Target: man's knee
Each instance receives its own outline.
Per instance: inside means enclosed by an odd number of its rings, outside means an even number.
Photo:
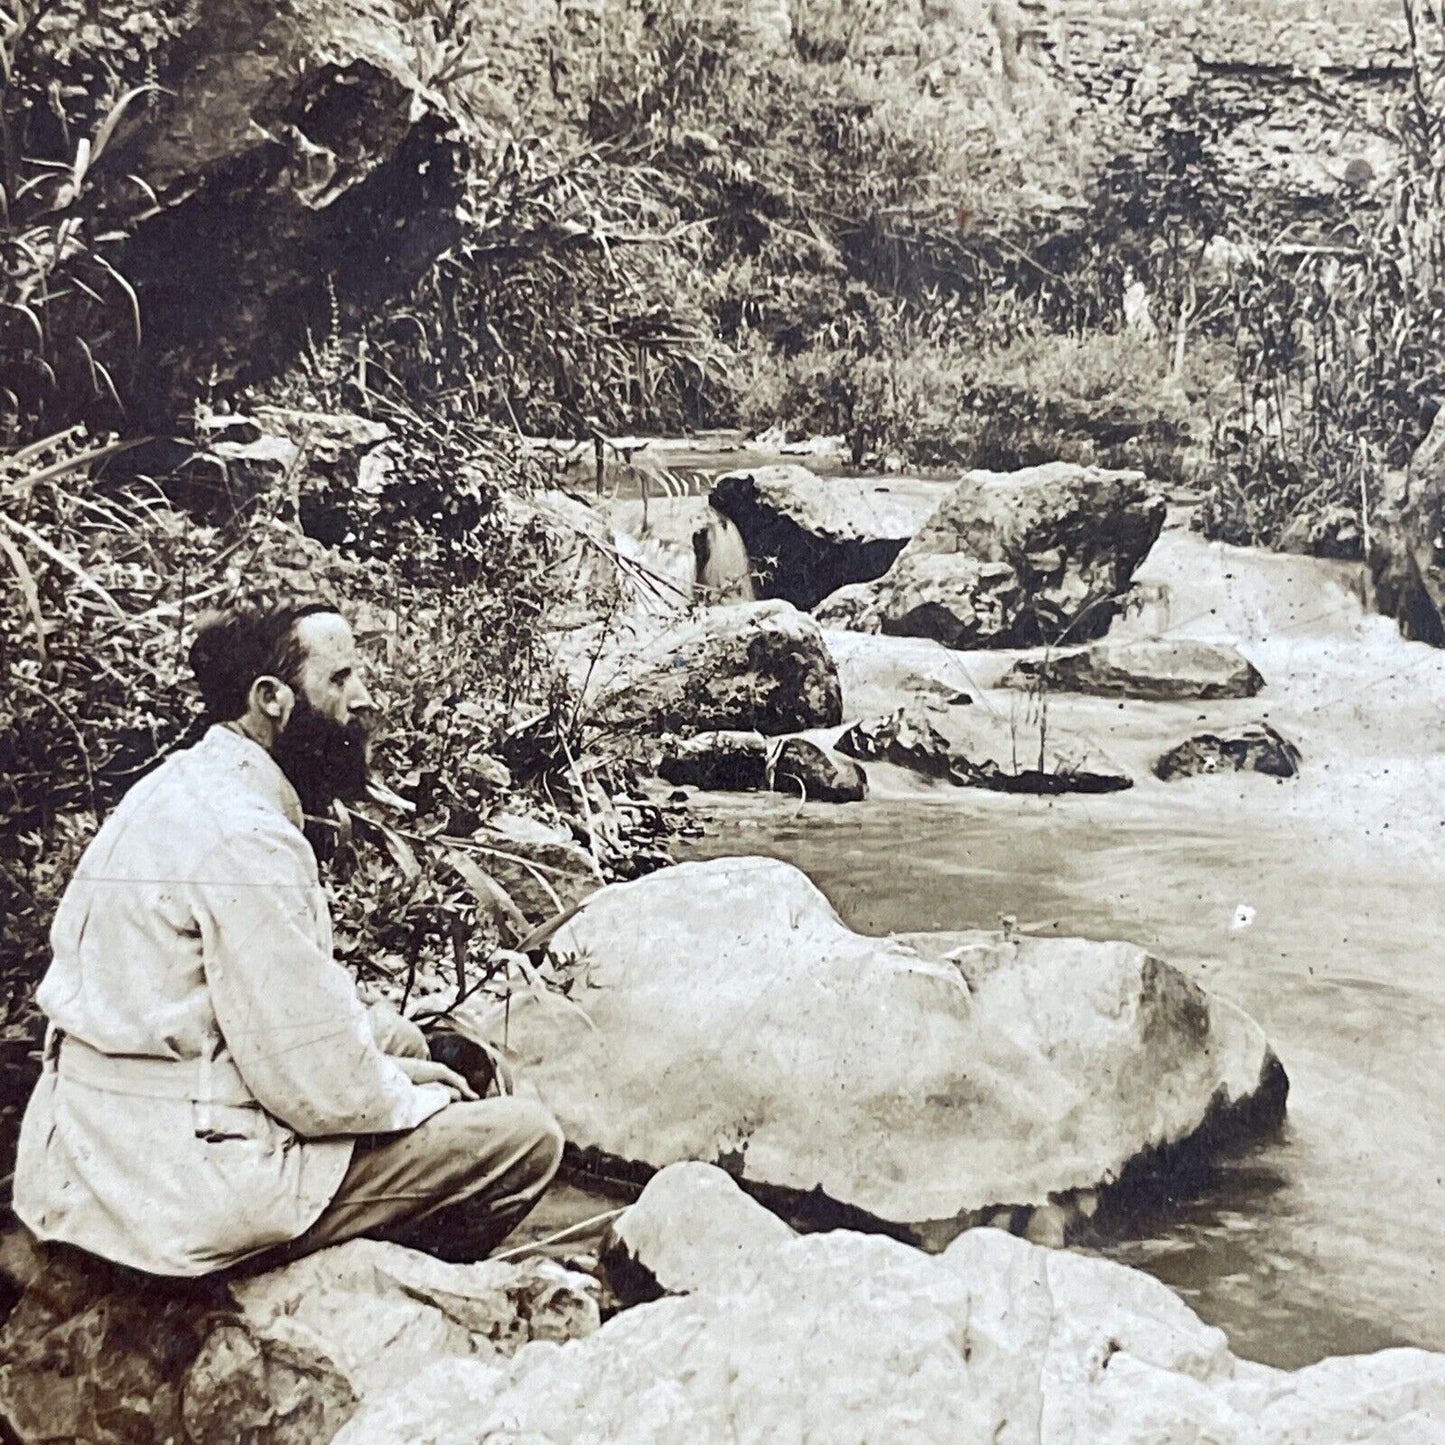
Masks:
[[[450,1106],[437,1118],[445,1122],[451,1137],[447,1147],[485,1173],[505,1172],[513,1176],[517,1188],[541,1193],[559,1169],[565,1138],[553,1115],[541,1104],[531,1099],[509,1096]]]
[[[520,1139],[529,1141],[527,1156],[528,1172],[532,1175],[538,1192],[545,1188],[555,1176],[560,1166],[565,1140],[562,1130],[553,1115],[542,1104],[526,1099],[510,1098],[507,1102],[516,1108],[518,1115],[514,1127]]]

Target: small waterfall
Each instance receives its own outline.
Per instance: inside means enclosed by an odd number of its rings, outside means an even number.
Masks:
[[[695,597],[699,600],[711,603],[753,601],[756,597],[746,545],[736,525],[728,518],[709,508],[710,515],[706,525],[693,535],[697,564]]]

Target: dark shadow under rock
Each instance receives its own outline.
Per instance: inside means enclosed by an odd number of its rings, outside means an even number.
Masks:
[[[713,791],[752,791],[766,789],[768,764],[767,741],[757,731],[715,730],[673,743],[658,763],[658,773],[664,780],[677,786],[690,786]]]

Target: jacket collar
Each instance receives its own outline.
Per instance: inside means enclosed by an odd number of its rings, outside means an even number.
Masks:
[[[262,745],[221,724],[214,724],[208,728],[199,746],[242,773],[248,783],[299,830],[304,830],[304,815],[298,794],[278,764]]]

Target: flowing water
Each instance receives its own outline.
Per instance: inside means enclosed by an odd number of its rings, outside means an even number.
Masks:
[[[1125,1223],[1090,1246],[1157,1274],[1227,1332],[1238,1353],[1282,1366],[1404,1342],[1445,1349],[1445,1299],[1439,1274],[1445,1192],[1445,887],[1445,653],[1401,640],[1388,621],[1365,614],[1351,567],[1228,549],[1170,530],[1142,569],[1155,600],[1115,628],[1236,643],[1269,681],[1256,700],[1209,704],[1152,704],[1054,696],[1049,730],[1115,762],[1138,781],[1134,790],[1105,797],[1024,798],[929,786],[885,766],[870,769],[875,792],[865,804],[831,808],[764,796],[698,798],[710,831],[687,856],[759,851],[807,870],[852,926],[865,933],[995,926],[1007,914],[1031,931],[1136,940],[1250,1011],[1264,1026],[1292,1079],[1288,1122],[1281,1135],[1223,1163],[1198,1196]],[[971,685],[984,708],[1017,708],[1017,696],[989,688],[1010,660],[997,654],[953,654],[921,641],[835,635],[849,716],[876,709],[905,685],[933,678],[935,694]],[[1303,775],[1287,782],[1247,773],[1160,784],[1147,771],[1152,758],[1205,725],[1266,718],[1301,747]]]

